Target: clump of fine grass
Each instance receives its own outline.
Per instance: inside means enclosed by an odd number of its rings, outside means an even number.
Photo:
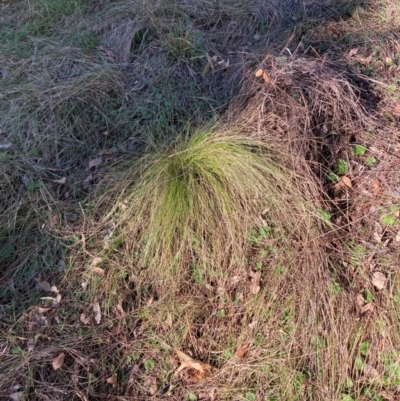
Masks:
[[[260,141],[222,130],[205,129],[179,138],[173,147],[150,153],[137,162],[123,181],[121,213],[118,217],[122,231],[119,241],[123,241],[131,253],[136,252],[135,270],[144,272],[147,278],[158,279],[162,278],[167,282],[177,282],[179,277],[189,279],[188,266],[193,263],[202,267],[205,273],[206,280],[222,276],[223,271],[233,273],[244,268],[247,251],[250,245],[249,236],[250,229],[260,229],[266,226],[272,227],[277,236],[282,237],[282,244],[286,244],[286,251],[290,252],[289,238],[291,232],[297,232],[304,225],[311,227],[310,216],[306,202],[298,189],[291,173],[280,166],[276,159]]]

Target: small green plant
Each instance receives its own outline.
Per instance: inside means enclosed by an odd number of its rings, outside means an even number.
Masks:
[[[354,398],[346,394],[341,394],[340,397],[340,401],[355,401]]]
[[[216,315],[218,318],[222,318],[225,317],[226,314],[225,309],[221,309],[217,311]]]
[[[349,167],[347,161],[343,159],[338,159],[334,167],[336,174],[343,175],[347,173],[349,169]]]
[[[6,259],[11,256],[11,255],[14,251],[14,247],[12,244],[6,243],[7,244],[0,245],[0,260],[5,259]]]
[[[256,394],[252,391],[247,391],[244,395],[244,399],[247,401],[252,401],[256,400]]]
[[[377,161],[377,159],[373,156],[368,157],[365,161],[365,165],[369,167],[371,167],[375,165]]]
[[[355,145],[352,152],[354,156],[362,156],[366,153],[367,149],[366,145],[362,144],[358,144],[360,145]]]
[[[327,175],[327,179],[330,181],[337,181],[339,179],[338,175],[332,172],[329,172]]]
[[[327,285],[329,292],[331,292],[332,294],[336,294],[340,293],[341,289],[341,287],[339,283],[335,281],[336,282],[330,283],[328,283],[328,287]]]
[[[364,301],[367,303],[369,303],[373,301],[374,300],[374,296],[372,292],[368,289],[366,289],[365,292],[364,297]]]
[[[259,245],[259,244],[262,240],[267,238],[270,237],[272,230],[270,227],[266,226],[258,229],[254,229],[250,230],[249,237],[251,243],[255,246]]]
[[[155,362],[151,359],[147,359],[149,360],[145,360],[144,365],[146,373],[147,372],[151,372],[155,367]]]
[[[322,209],[318,209],[317,212],[318,217],[325,223],[329,225],[331,225],[331,220],[332,216],[330,212],[328,210]]]
[[[367,355],[371,345],[369,341],[363,341],[360,345],[360,354],[365,358]]]
[[[190,401],[197,401],[197,397],[195,393],[193,392],[187,392],[185,395],[185,400]]]
[[[254,340],[253,343],[256,346],[261,346],[264,342],[265,338],[263,334],[260,332],[259,331],[256,335]]]
[[[399,206],[397,205],[392,205],[391,207],[390,205],[389,211],[383,216],[381,220],[384,225],[390,227],[396,226],[398,224]]]
[[[350,260],[351,265],[356,266],[358,266],[363,259],[364,258],[368,255],[368,251],[364,246],[360,245],[355,245],[357,246],[351,247],[347,246],[347,247],[351,253]]]

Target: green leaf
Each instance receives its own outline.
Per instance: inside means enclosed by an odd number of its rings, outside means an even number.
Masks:
[[[358,145],[355,145],[353,149],[353,155],[358,156],[362,156],[366,153],[367,149],[366,145],[362,144]]]
[[[11,352],[14,355],[16,355],[20,353],[21,352],[21,348],[17,346],[13,346],[15,347],[12,347]]]
[[[10,257],[14,250],[14,246],[12,244],[6,243],[8,244],[0,245],[0,260],[3,259]]]
[[[372,167],[377,161],[377,159],[373,156],[371,156],[366,159],[365,163],[368,167]]]
[[[331,172],[327,174],[327,179],[330,181],[335,181],[339,179],[338,175],[332,172]]]
[[[340,401],[354,401],[354,399],[350,396],[346,394],[341,394],[340,399]]]
[[[327,210],[321,209],[319,209],[318,208],[317,213],[321,220],[322,220],[327,223],[329,223],[331,219],[331,213]]]
[[[371,344],[370,343],[369,341],[363,341],[360,346],[360,352],[362,356],[363,354],[364,358],[367,354]]]
[[[387,226],[396,226],[398,221],[396,217],[391,215],[387,215],[382,218],[382,223]]]
[[[148,372],[152,371],[155,367],[155,362],[153,360],[149,359],[150,360],[146,360],[144,363],[145,370]]]
[[[344,159],[340,159],[336,162],[335,166],[335,170],[337,174],[341,174],[342,175],[347,173],[348,171],[348,164]]]
[[[374,299],[373,293],[368,289],[365,292],[365,294],[364,299],[366,303],[369,303],[373,301]]]
[[[249,391],[245,393],[245,400],[252,401],[256,399],[256,396],[254,392],[250,391]]]

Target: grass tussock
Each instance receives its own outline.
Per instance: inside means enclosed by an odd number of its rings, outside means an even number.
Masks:
[[[276,155],[271,154],[261,141],[218,128],[200,131],[178,139],[172,148],[150,153],[133,165],[118,191],[122,194],[117,209],[111,218],[117,220],[123,231],[122,237],[130,253],[136,252],[138,256],[134,267],[148,278],[157,278],[168,283],[168,287],[190,277],[189,265],[201,266],[207,282],[216,279],[223,271],[233,275],[238,271],[243,271],[251,240],[257,241],[257,236],[275,236],[280,237],[282,252],[291,253],[288,237],[297,236],[300,241],[313,231],[313,211],[310,200],[304,196],[297,185],[295,174],[280,166]]]
[[[0,166],[0,338],[2,361],[0,372],[0,398],[19,400],[137,399],[274,401],[279,400],[386,401],[398,398],[400,375],[398,344],[400,291],[396,261],[399,257],[398,173],[398,67],[398,0],[375,3],[368,1],[190,1],[123,0],[102,2],[43,0],[21,1],[4,1],[0,7]],[[174,374],[179,366],[175,348],[211,366],[209,375],[202,376],[190,369]],[[61,366],[53,368],[59,356],[64,354]],[[194,129],[181,135],[189,121]]]

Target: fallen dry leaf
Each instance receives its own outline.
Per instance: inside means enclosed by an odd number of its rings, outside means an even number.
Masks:
[[[107,383],[111,384],[114,388],[116,386],[118,382],[118,378],[116,373],[115,372],[112,376],[106,379]]]
[[[58,370],[63,365],[65,357],[65,353],[61,353],[56,357],[54,358],[52,362],[52,366],[54,370]]]
[[[103,259],[99,257],[95,257],[92,261],[90,265],[91,268],[95,267],[100,263],[101,263]]]
[[[22,396],[23,396],[23,392],[17,392],[10,394],[9,397],[12,401],[20,401]]]
[[[0,143],[0,149],[8,149],[14,145],[10,142],[2,142],[4,143]]]
[[[157,381],[155,377],[147,377],[144,382],[143,384],[145,388],[147,388],[148,391],[150,396],[154,396],[156,394],[157,390]]]
[[[363,373],[370,377],[374,378],[379,377],[379,372],[373,367],[367,363],[365,363],[363,367]]]
[[[35,342],[34,338],[30,337],[32,338],[29,338],[27,342],[27,346],[28,352],[32,352],[34,350],[35,346]]]
[[[99,257],[95,257],[91,263],[89,268],[94,272],[102,276],[106,275],[105,274],[104,269],[96,266],[101,263],[103,260],[103,259]]]
[[[152,305],[154,301],[154,297],[153,297],[149,298],[149,299],[146,304],[147,306],[151,306]]]
[[[57,180],[53,180],[54,183],[63,184],[67,183],[66,182],[66,177],[63,177]]]
[[[111,155],[117,152],[119,150],[115,147],[108,149],[101,149],[98,153],[101,155]]]
[[[263,73],[263,78],[265,83],[267,83],[271,82],[271,80],[267,72],[265,70]]]
[[[46,312],[51,309],[49,308],[43,308],[39,307],[38,310],[39,313],[41,314]]]
[[[260,68],[261,69],[258,69],[255,73],[255,77],[257,77],[257,78],[262,76],[264,71],[264,70]]]
[[[202,378],[211,373],[211,366],[207,364],[201,362],[192,358],[178,349],[176,347],[174,350],[178,357],[180,361],[181,365],[175,370],[174,375],[176,375],[183,370],[187,368],[191,368],[201,373],[201,378]]]
[[[400,102],[399,103],[398,102],[394,108],[394,110],[396,113],[400,113]]]
[[[385,399],[383,400],[390,401],[394,401],[395,399],[395,393],[391,391],[386,391],[384,390],[380,392],[380,395]]]
[[[97,167],[101,165],[103,161],[102,157],[98,157],[100,158],[93,159],[89,161],[88,166],[89,169],[93,167]]]
[[[400,243],[400,231],[398,231],[395,237],[395,242]]]
[[[359,49],[358,48],[354,48],[350,50],[348,54],[349,57],[351,57],[355,56],[358,52]]]
[[[356,296],[356,302],[359,307],[362,307],[365,303],[365,301],[363,295],[360,293],[359,292]]]
[[[91,269],[93,272],[99,275],[104,277],[105,275],[105,273],[104,269],[103,269],[99,267],[95,267]]]
[[[385,287],[386,283],[386,278],[384,274],[380,272],[375,272],[373,275],[372,282],[375,287],[379,290],[381,290]]]
[[[237,353],[236,353],[239,358],[243,358],[247,353],[249,348],[249,344],[246,344],[242,346],[238,349]]]
[[[85,325],[89,325],[90,323],[90,317],[88,316],[84,313],[83,312],[80,316],[80,322],[84,324]]]
[[[51,292],[52,290],[52,288],[50,284],[46,281],[42,280],[38,278],[35,278],[35,280],[40,288],[47,292]]]
[[[341,179],[341,180],[343,183],[345,185],[350,188],[352,188],[352,184],[350,178],[346,176],[342,176]]]
[[[90,183],[93,179],[93,175],[91,174],[89,175],[88,175],[86,179],[83,182],[83,187],[86,188],[88,187]]]
[[[57,294],[59,294],[59,291],[57,287],[55,286],[51,286],[51,292]]]
[[[54,299],[53,297],[52,303],[52,307],[56,307],[59,306],[60,303],[62,298],[61,294],[58,293]]]
[[[259,271],[255,272],[251,272],[250,275],[251,279],[251,283],[250,290],[253,295],[257,294],[260,290],[260,288],[261,288],[259,284],[260,284],[261,272]]]
[[[371,312],[374,310],[374,305],[372,303],[369,303],[365,304],[365,305],[361,307],[361,311],[360,311],[363,316],[365,314]]]
[[[93,305],[94,318],[97,324],[99,324],[101,321],[101,313],[100,306],[98,302],[95,302]]]

